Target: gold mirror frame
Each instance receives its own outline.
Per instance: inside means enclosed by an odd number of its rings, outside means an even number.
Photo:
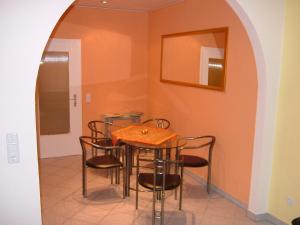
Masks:
[[[160,74],[160,80],[161,82],[173,84],[193,87],[209,89],[220,91],[225,91],[226,83],[226,79],[227,57],[227,51],[228,31],[228,27],[223,27],[219,28],[216,28],[203,30],[186,32],[178,33],[163,35],[161,37],[161,51]],[[200,69],[201,51],[199,51],[199,56],[198,60],[199,62],[199,66],[197,67],[199,70],[198,74],[199,80],[196,82],[191,82],[173,79],[172,79],[167,76],[163,74],[163,69],[164,71],[163,65],[166,55],[164,47],[166,45],[166,41],[171,38],[190,37],[196,36],[197,35],[202,36],[200,35],[221,34],[223,33],[224,35],[224,42],[222,43],[224,47],[223,60],[223,64],[219,67],[222,67],[223,72],[223,76],[220,83],[224,85],[220,86],[216,86],[207,84],[202,84],[200,83],[201,75]],[[207,60],[213,59],[215,58],[207,58]],[[205,46],[198,46],[201,47],[207,47]],[[208,63],[207,63],[208,65],[212,65]],[[194,67],[197,65],[193,65]],[[207,67],[209,70],[209,66]],[[182,75],[179,76],[183,77]]]

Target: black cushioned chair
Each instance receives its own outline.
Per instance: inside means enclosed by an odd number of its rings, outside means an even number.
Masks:
[[[84,136],[82,136],[79,138],[82,149],[82,192],[84,197],[87,197],[87,191],[86,170],[87,168],[100,169],[111,169],[111,171],[115,170],[116,178],[116,183],[119,184],[120,182],[120,167],[123,167],[119,157],[124,157],[123,149],[119,146],[108,146],[97,144],[95,143],[106,143],[106,138],[99,138]],[[99,155],[93,155],[88,153],[92,151],[92,149],[96,149],[96,151],[100,153],[101,151],[105,154]],[[113,171],[111,174],[111,181],[113,184]]]
[[[183,165],[181,161],[175,160],[152,159],[140,157],[140,151],[144,152],[146,149],[137,149],[137,155],[136,178],[136,209],[138,209],[138,205],[139,185],[143,187],[147,190],[153,193],[153,199],[152,224],[155,225],[155,219],[158,218],[160,219],[160,225],[164,224],[164,210],[165,190],[176,190],[179,186],[180,188],[179,211],[182,207],[182,193],[183,171]],[[141,168],[144,168],[141,162],[153,163],[153,167],[149,172],[149,167],[145,165],[146,171],[141,173]],[[156,211],[156,203],[158,199],[161,205],[160,211]],[[173,165],[174,167],[174,173],[171,173],[169,169]],[[156,151],[155,157],[159,155]]]
[[[212,154],[213,149],[216,139],[214,136],[201,136],[197,137],[186,137],[182,138],[188,141],[186,145],[178,149],[177,155],[177,159],[182,160],[184,168],[185,167],[208,167],[207,178],[207,192],[210,193],[211,177]],[[196,149],[203,150],[208,149],[208,154],[207,158],[202,157],[194,155],[186,154],[182,154],[183,150],[187,150],[189,149]]]

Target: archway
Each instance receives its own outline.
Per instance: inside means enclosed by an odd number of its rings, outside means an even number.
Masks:
[[[264,94],[265,89],[264,85],[261,85],[259,86],[260,96],[265,97],[265,92]],[[263,64],[260,60],[256,60],[258,66],[259,64],[258,70],[264,72],[264,64],[262,67],[261,64]],[[259,122],[260,118],[258,115],[257,120],[258,122],[255,123],[258,124],[257,129],[258,132],[261,132],[262,129],[258,126],[261,124],[260,121]],[[255,46],[258,44],[254,44],[253,46],[254,52],[257,51],[261,50],[260,46]],[[248,24],[245,24],[249,26],[249,29],[247,30],[253,30],[253,28],[252,24],[251,24],[248,19]],[[258,101],[258,111],[259,113],[261,109],[260,105],[261,105]],[[256,136],[256,138],[257,140],[257,137],[261,137],[262,135],[260,134]],[[256,55],[262,55],[262,52],[260,52]],[[257,40],[257,37],[258,36],[254,36],[255,39],[252,40]],[[243,15],[245,15],[247,14],[242,15],[247,19],[248,18]],[[247,177],[249,177],[248,172],[247,173]],[[252,166],[254,167],[252,168],[256,168],[256,166]],[[101,44],[99,42],[99,44],[97,46]],[[250,75],[246,75],[246,77],[248,76]],[[262,76],[260,77],[264,77],[266,76]],[[263,84],[266,82],[262,82]],[[249,187],[248,183],[247,186],[248,187]],[[200,20],[199,17],[198,20]],[[255,32],[254,35],[256,35]],[[253,115],[255,113],[254,111]],[[246,145],[245,148],[247,148]],[[261,149],[261,147],[258,148]],[[250,167],[249,165],[248,168]],[[266,186],[265,184],[264,187]],[[224,4],[226,4],[225,2]],[[87,17],[86,15],[85,17]],[[241,93],[243,93],[242,91]],[[241,105],[243,105],[242,103]],[[255,161],[254,164],[255,165]],[[256,175],[255,177],[257,177]],[[253,122],[254,124],[254,121]],[[251,138],[252,140],[252,137]]]
[[[44,1],[43,3],[18,1],[14,3],[7,1],[2,2],[0,7],[1,15],[6,19],[1,21],[1,27],[7,28],[1,43],[1,57],[3,64],[0,70],[1,74],[11,74],[8,76],[4,76],[1,85],[0,91],[4,106],[2,111],[1,124],[0,130],[2,134],[12,131],[18,131],[20,142],[22,146],[21,162],[15,167],[8,165],[5,157],[1,157],[1,172],[4,173],[2,177],[5,183],[2,187],[2,191],[4,203],[10,202],[10,207],[3,206],[3,209],[8,208],[10,213],[5,213],[6,217],[4,218],[7,224],[16,224],[22,222],[30,221],[30,224],[40,224],[40,216],[36,213],[40,211],[39,202],[39,197],[37,173],[37,166],[35,130],[34,93],[37,73],[40,59],[45,45],[51,32],[59,18],[71,3],[73,1],[67,0],[62,1]],[[271,66],[269,59],[266,64],[268,75],[265,82],[272,87],[272,91],[267,93],[267,100],[258,95],[262,105],[271,103],[272,111],[276,105],[276,91],[274,91],[278,85],[279,69],[276,68],[275,80],[272,80],[269,70]],[[270,119],[262,116],[260,123],[263,127],[263,136],[256,138],[261,138],[261,146],[266,149],[272,152],[273,135],[267,136],[269,132],[273,133],[275,124],[274,117]],[[263,35],[270,32],[268,28],[273,26],[278,27],[278,20],[282,21],[282,8],[272,15],[268,15],[271,24],[261,24],[260,27],[265,28],[265,33],[260,33],[258,37],[264,39]],[[247,13],[252,15],[257,11],[263,12],[269,10],[269,5],[264,5],[258,1],[249,3],[242,8]],[[263,205],[260,212],[265,212],[267,204],[267,193],[264,188],[262,201],[256,206]],[[260,165],[266,160],[271,161],[272,153],[268,156],[258,157],[253,161]],[[275,53],[268,48],[265,51],[269,58],[272,53],[277,60],[280,56],[277,51]],[[258,20],[267,15],[257,14],[254,22],[254,28],[259,27]],[[23,58],[18,67],[15,67],[12,58]],[[22,188],[27,194],[19,195],[20,178],[22,178]],[[272,34],[279,37],[281,33],[281,28],[273,30]],[[282,6],[282,2],[278,1],[271,4],[277,9]],[[277,41],[270,46],[280,50],[280,41]],[[20,210],[22,216],[12,218],[8,215],[19,214]],[[258,177],[258,180],[265,180],[264,176],[262,172]],[[22,108],[22,120],[20,120],[20,108]],[[258,166],[259,170],[263,171],[266,169]],[[231,1],[232,4],[240,5],[235,1]],[[11,29],[11,27],[17,27],[17,29]],[[270,174],[270,166],[267,173]],[[257,61],[262,60],[257,57]],[[5,149],[4,144],[2,149]]]
[[[255,136],[253,153],[252,172],[250,197],[248,206],[249,214],[257,219],[263,217],[268,210],[268,202],[272,170],[273,147],[275,136],[275,121],[277,106],[277,96],[279,87],[280,63],[274,64],[274,62],[280,62],[282,52],[281,48],[283,29],[283,14],[284,5],[283,1],[277,1],[273,12],[267,11],[268,3],[265,3],[260,6],[256,3],[250,4],[245,1],[227,0],[228,3],[239,17],[248,33],[254,51],[257,68],[258,78],[258,92],[256,118]],[[257,8],[264,9],[262,12],[267,13],[265,18],[254,10],[256,4]],[[269,45],[269,38],[268,31],[270,35],[274,36],[275,40],[273,44]],[[262,19],[266,27],[261,24]],[[273,17],[276,13],[277,17]]]

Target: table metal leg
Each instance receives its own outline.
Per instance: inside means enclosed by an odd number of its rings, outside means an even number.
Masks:
[[[171,148],[166,148],[166,158],[167,160],[171,160]],[[171,165],[169,164],[167,164],[166,171],[169,175],[171,169]]]
[[[131,146],[127,145],[125,147],[125,155],[126,153],[125,162],[125,171],[126,169],[125,176],[125,186],[124,184],[125,192],[125,197],[129,197],[130,195],[130,176],[132,168],[131,163],[131,154],[132,154],[131,150]]]

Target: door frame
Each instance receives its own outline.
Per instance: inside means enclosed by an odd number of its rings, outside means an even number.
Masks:
[[[72,155],[77,155],[81,154],[81,149],[79,143],[74,141],[78,139],[78,137],[82,135],[82,111],[81,76],[81,39],[62,39],[50,38],[45,48],[45,51],[61,51],[69,53],[69,99],[73,98],[73,94],[76,93],[77,97],[77,104],[76,108],[73,108],[73,102],[71,101],[69,102],[70,106],[70,133],[65,134],[49,135],[40,135],[40,131],[39,133],[38,144],[39,150],[38,150],[40,159],[41,158],[58,157]],[[67,144],[63,151],[55,146],[63,146],[69,142],[73,143],[67,148]],[[37,117],[38,123],[38,132],[39,130],[39,117]],[[37,107],[37,111],[39,111],[39,107]],[[72,114],[72,109],[74,110]]]

